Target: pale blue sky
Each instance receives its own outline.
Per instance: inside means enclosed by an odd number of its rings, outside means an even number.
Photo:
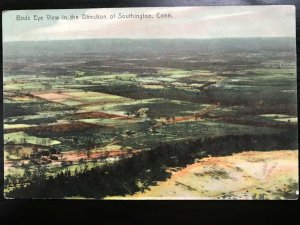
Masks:
[[[7,11],[3,13],[3,41],[40,40],[63,40],[76,39],[99,38],[209,38],[244,37],[295,37],[295,6],[232,6],[214,7],[210,6],[208,7],[184,7],[162,8],[133,8],[79,9],[47,10],[31,10]],[[153,15],[154,19],[114,19],[96,20],[98,19],[86,20],[82,19],[82,14],[95,15],[106,15],[108,19],[110,15],[115,13],[127,14],[140,14],[144,13]],[[69,17],[71,14],[79,16],[79,20],[46,20],[46,15],[60,16],[65,15]],[[158,12],[161,13],[169,13],[174,16],[170,19],[159,19],[155,17]],[[23,16],[28,15],[30,20],[16,21],[17,15]],[[34,15],[43,16],[45,20],[39,21],[33,20]]]

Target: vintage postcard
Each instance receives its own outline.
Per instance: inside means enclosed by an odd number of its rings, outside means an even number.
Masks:
[[[295,6],[213,6],[207,7],[167,7],[37,10],[3,11],[3,38],[4,178],[4,196],[9,199],[151,199],[276,199],[289,200],[298,198],[298,143]]]

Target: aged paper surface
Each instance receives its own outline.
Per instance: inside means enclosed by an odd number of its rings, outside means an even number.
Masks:
[[[295,6],[227,6],[223,7],[124,8],[8,11],[3,13],[3,60],[4,142],[5,198],[123,199],[296,199],[298,195],[298,157],[297,128],[295,20]]]

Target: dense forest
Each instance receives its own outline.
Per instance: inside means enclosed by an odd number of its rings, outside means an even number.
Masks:
[[[60,172],[56,177],[48,177],[42,173],[35,175],[29,185],[23,185],[9,192],[5,197],[12,198],[47,198],[50,196],[54,198],[75,197],[74,196],[99,199],[109,196],[119,195],[123,196],[133,194],[139,191],[143,191],[158,181],[166,180],[171,174],[166,168],[184,167],[198,159],[209,156],[222,156],[249,150],[261,150],[298,149],[297,142],[297,133],[294,129],[278,134],[252,135],[229,135],[212,138],[201,139],[201,138],[169,143],[162,143],[157,147],[133,156],[133,157],[121,160],[113,164],[91,169],[84,169],[80,171],[75,171],[75,175],[71,175],[70,171]],[[6,178],[5,182],[11,182]]]

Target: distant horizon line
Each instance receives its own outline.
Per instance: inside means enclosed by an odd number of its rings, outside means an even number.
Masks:
[[[265,37],[259,36],[255,37],[225,37],[205,38],[116,38],[118,37],[110,38],[88,38],[68,39],[62,39],[42,40],[23,40],[11,41],[7,41],[3,40],[3,43],[7,43],[24,42],[41,42],[60,41],[74,41],[93,40],[208,40],[227,39],[272,39],[289,38],[293,38],[295,39],[297,37],[289,36],[267,36]]]

